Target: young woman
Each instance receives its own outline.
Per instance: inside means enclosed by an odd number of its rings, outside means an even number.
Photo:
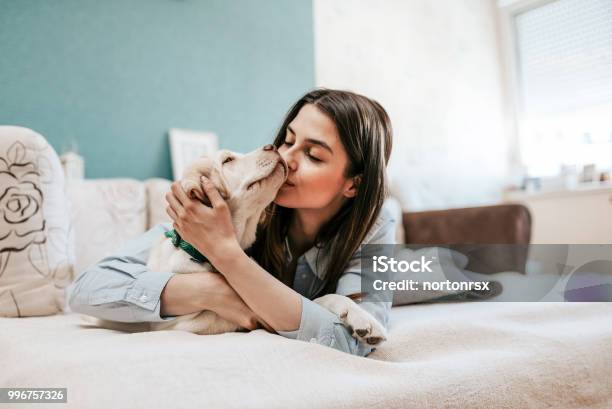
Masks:
[[[120,250],[116,256],[105,258],[82,273],[71,287],[69,302],[71,310],[107,319],[128,322],[165,320],[201,310],[210,310],[250,330],[260,325],[285,337],[319,343],[358,355],[366,356],[374,347],[356,341],[338,318],[311,300],[329,293],[350,294],[361,292],[361,246],[365,244],[395,244],[395,221],[383,207],[386,191],[386,167],[392,148],[392,129],[388,115],[380,104],[364,96],[347,91],[316,89],[303,96],[291,107],[273,143],[288,165],[289,177],[267,210],[265,219],[259,226],[256,242],[247,253],[241,249],[234,233],[227,206],[215,188],[204,177],[202,183],[213,207],[188,197],[177,182],[173,183],[166,210],[174,223],[158,225]],[[172,228],[208,258],[220,273],[175,274],[145,270],[149,250],[154,237]],[[386,326],[391,303],[389,299],[376,302],[365,302],[360,305]]]

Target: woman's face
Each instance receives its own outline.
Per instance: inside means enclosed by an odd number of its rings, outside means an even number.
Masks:
[[[330,207],[339,207],[345,197],[353,197],[355,193],[352,180],[344,177],[344,173],[348,163],[348,156],[340,138],[334,122],[312,104],[306,104],[300,110],[298,114],[291,122],[287,128],[284,143],[277,149],[287,163],[289,170],[287,181],[280,189],[274,202],[286,208],[307,209],[324,209]]]

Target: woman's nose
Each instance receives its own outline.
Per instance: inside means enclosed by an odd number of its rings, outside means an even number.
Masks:
[[[263,147],[264,152],[265,151],[275,151],[277,150],[276,146],[275,146],[271,144],[268,144]]]
[[[287,164],[289,169],[294,172],[297,168],[297,161],[295,157],[296,155],[291,152],[293,151],[285,149],[281,149],[279,152],[280,154]]]

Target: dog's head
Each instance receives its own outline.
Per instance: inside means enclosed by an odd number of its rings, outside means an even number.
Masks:
[[[247,154],[241,154],[222,149],[211,156],[201,157],[189,165],[185,170],[181,182],[184,190],[190,197],[197,198],[210,207],[210,202],[203,191],[200,180],[200,176],[206,176],[216,187],[221,195],[225,200],[231,212],[235,231],[242,247],[247,249],[254,241],[257,224],[265,207],[273,201],[276,196],[278,190],[284,182],[288,173],[287,165],[273,145],[268,145]]]

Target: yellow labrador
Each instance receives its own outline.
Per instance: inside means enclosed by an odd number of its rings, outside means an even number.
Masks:
[[[224,150],[219,151],[212,157],[203,157],[190,164],[184,172],[181,184],[187,194],[204,202],[209,203],[201,187],[200,177],[204,175],[210,179],[225,200],[231,213],[233,226],[242,249],[250,248],[255,239],[257,225],[264,210],[274,199],[278,190],[287,178],[288,168],[281,156],[272,145],[267,145],[247,154],[240,154]],[[385,328],[370,314],[348,297],[335,294],[330,294],[313,300],[339,317],[347,327],[352,328],[352,335],[361,342],[376,345],[387,339]],[[170,237],[160,236],[159,240],[152,247],[147,266],[150,271],[169,271],[175,273],[190,273],[206,271],[215,271],[213,266],[207,262],[196,262],[189,253],[174,244]],[[239,330],[240,327],[218,316],[214,311],[205,311],[184,315],[170,321],[148,323],[148,330],[181,330],[199,334],[215,334]],[[132,324],[111,322],[98,320],[98,325],[113,329],[128,330],[137,328]],[[137,324],[142,331],[143,324]]]

